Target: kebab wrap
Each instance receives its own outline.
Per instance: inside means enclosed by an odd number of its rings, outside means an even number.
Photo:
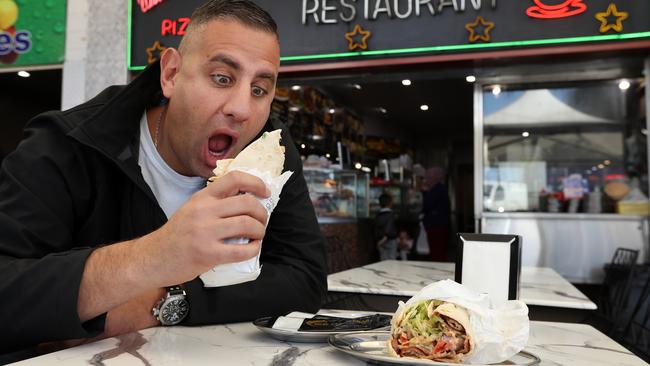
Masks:
[[[479,294],[462,285],[450,280],[444,280],[428,285],[406,303],[401,302],[392,320],[390,337],[387,343],[387,352],[396,357],[405,357],[452,363],[489,364],[505,361],[523,349],[527,344],[529,332],[528,308],[522,301],[509,301],[497,308],[493,308],[486,294]]]
[[[234,159],[227,159],[219,160],[213,172],[214,176],[208,179],[208,185],[232,171],[240,171],[259,177],[271,191],[271,197],[259,200],[268,212],[267,225],[271,214],[279,201],[281,190],[292,174],[291,170],[283,173],[285,155],[285,148],[280,145],[281,129],[270,132],[266,132],[240,152]],[[213,287],[226,286],[255,280],[262,270],[259,262],[260,252],[257,256],[241,262],[218,265],[200,276],[205,287]],[[250,240],[246,238],[231,238],[224,241],[228,244],[247,244]]]
[[[460,363],[470,354],[473,348],[473,339],[469,329],[469,316],[467,310],[455,304],[438,300],[422,300],[411,305],[392,320],[391,337],[389,350],[394,356],[419,358],[428,359],[436,361]]]

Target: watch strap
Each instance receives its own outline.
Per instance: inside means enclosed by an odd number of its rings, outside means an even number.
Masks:
[[[185,296],[186,294],[182,287],[179,285],[175,285],[173,286],[165,287],[165,289],[167,293],[167,297],[174,295],[181,295]]]

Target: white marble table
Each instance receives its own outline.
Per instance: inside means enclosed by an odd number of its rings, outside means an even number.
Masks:
[[[19,362],[12,365],[39,366],[64,365],[69,366],[80,365],[152,365],[270,365],[274,366],[329,365],[365,365],[365,363],[324,344],[310,344],[285,342],[272,339],[258,330],[249,322],[225,325],[197,327],[159,327],[72,348]],[[639,358],[591,326],[581,324],[542,322],[531,322],[531,331],[528,345],[525,350],[539,356],[542,365],[553,366],[577,366],[648,365]]]
[[[446,279],[454,279],[454,263],[387,260],[332,274],[328,276],[328,291],[371,294],[406,296],[412,296],[425,286],[433,282]],[[577,309],[592,310],[598,309],[596,304],[551,268],[541,267],[522,267],[520,290],[520,299],[529,305],[547,306]]]

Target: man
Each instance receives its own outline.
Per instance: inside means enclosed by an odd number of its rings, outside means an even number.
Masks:
[[[284,128],[282,136],[286,151],[285,170],[293,170],[265,232],[266,212],[254,196],[268,198],[269,192],[260,179],[244,173],[231,173],[203,189],[217,160],[233,157],[262,132],[277,128],[277,122],[267,122],[279,67],[279,42],[275,23],[266,12],[247,0],[213,0],[196,10],[179,49],[167,49],[160,59],[126,87],[110,87],[93,99],[69,111],[47,113],[36,117],[26,128],[26,139],[4,160],[0,180],[0,350],[14,349],[49,341],[112,336],[160,324],[161,318],[152,316],[152,308],[160,307],[168,293],[186,300],[190,310],[180,324],[189,325],[242,321],[295,310],[317,311],[327,288],[323,243],[302,172],[301,162],[292,140]],[[234,286],[205,289],[197,276],[218,264],[241,261],[258,254],[262,237],[262,271],[258,280]],[[245,245],[224,245],[225,238],[248,237],[252,243]],[[174,313],[170,323],[186,314]]]

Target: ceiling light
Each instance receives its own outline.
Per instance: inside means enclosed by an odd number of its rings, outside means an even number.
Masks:
[[[502,213],[505,212],[505,208],[503,207],[498,207],[498,212]]]
[[[476,81],[476,77],[473,75],[470,75],[466,76],[466,81],[470,83],[474,83]]]
[[[301,89],[301,86],[297,85],[295,85],[291,87],[292,90],[297,91]]]
[[[324,137],[322,135],[315,134],[311,136],[312,140],[317,140],[315,141],[322,140]]]
[[[379,107],[378,109],[382,114],[386,114],[387,113],[387,109],[382,107]]]
[[[495,85],[492,89],[492,94],[496,96],[498,96],[501,92],[502,91],[500,86],[499,85]]]
[[[356,165],[354,165],[356,169],[360,169],[362,168],[362,164],[358,162],[356,163],[354,164]]]
[[[326,153],[325,156],[326,158],[330,158],[332,156],[328,153]]]
[[[302,144],[300,145],[302,149],[305,149],[306,147],[306,145],[304,144]]]
[[[365,167],[365,166],[361,168],[362,171],[368,173],[372,172],[370,171],[372,170],[368,167]]]
[[[335,114],[336,110],[334,108],[330,108],[329,111],[330,114]]]
[[[620,90],[626,90],[630,88],[630,82],[628,80],[624,79],[619,82],[618,86]]]
[[[409,86],[413,83],[410,82],[412,81],[408,79],[404,79],[403,81],[402,79],[402,85],[407,86]]]
[[[602,163],[604,163],[604,165],[610,165],[611,163],[611,161],[610,160],[606,160]]]
[[[30,73],[26,71],[22,70],[17,73],[19,75],[17,76],[23,77],[25,78],[30,77]]]
[[[355,89],[360,90],[362,89],[362,86],[359,84],[352,84],[352,85]]]
[[[524,131],[523,133],[522,131],[522,136],[525,138],[530,136],[530,133],[526,131]]]
[[[598,167],[600,169],[604,169],[605,165],[601,164],[599,164]]]
[[[421,105],[420,108],[422,111],[427,111],[429,108],[429,106],[427,105]]]
[[[300,107],[294,106],[290,107],[289,106],[289,111],[296,112],[300,111]]]

